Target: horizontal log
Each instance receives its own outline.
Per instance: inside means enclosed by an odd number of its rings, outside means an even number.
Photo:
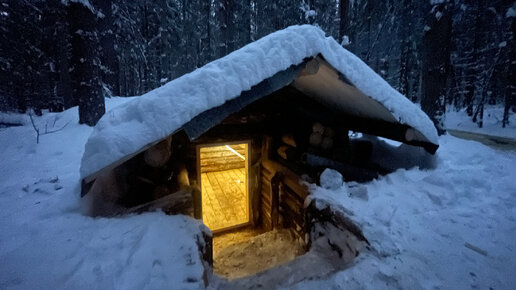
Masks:
[[[147,211],[152,211],[160,208],[168,211],[173,214],[178,213],[192,206],[192,192],[191,188],[187,188],[168,195],[153,201],[130,208],[123,211],[123,214],[137,213],[141,213]]]
[[[323,137],[321,144],[321,148],[324,150],[331,150],[329,149],[333,148],[333,141],[332,137]]]
[[[292,198],[298,203],[302,205],[304,204],[304,200],[293,190],[286,184],[282,184],[281,188],[282,190],[283,196],[288,195],[288,197]]]
[[[223,171],[225,170],[238,169],[243,167],[233,164],[225,164],[227,165],[210,166],[206,166],[201,168],[201,173],[210,172]]]
[[[328,127],[326,127],[324,131],[323,136],[329,137],[332,138],[335,136],[335,132],[332,128]]]
[[[205,152],[201,151],[200,156],[201,159],[217,158],[228,157],[234,157],[232,156],[238,157],[235,153],[229,150],[224,150],[226,151],[219,151]],[[244,156],[246,155],[246,154],[245,150],[236,150],[238,153]]]
[[[300,219],[299,216],[294,215],[294,213],[289,210],[283,210],[281,213],[283,221],[283,226],[293,228],[296,232],[301,233],[303,233],[303,238],[304,236],[305,231],[306,232],[304,219]]]
[[[363,241],[369,245],[370,245],[369,241],[364,236],[361,229],[350,219],[345,215],[342,211],[333,209],[330,204],[316,206],[314,201],[312,201],[307,208],[308,222],[313,223],[329,222],[339,229],[347,230],[354,235],[358,240]]]
[[[216,164],[232,163],[236,163],[240,164],[245,165],[245,160],[243,160],[237,156],[229,156],[227,157],[216,158],[202,159],[200,161],[200,165],[202,166],[206,166]]]
[[[280,207],[280,212],[286,220],[289,220],[296,221],[296,223],[300,225],[304,225],[304,213],[298,213],[294,211],[288,207],[284,207],[286,206],[284,205]]]
[[[308,195],[309,195],[309,191],[306,185],[300,183],[302,180],[298,177],[285,176],[284,179],[284,183],[288,185],[302,200],[305,200]]]
[[[299,214],[300,214],[303,212],[304,208],[303,209],[303,204],[298,201],[293,197],[287,194],[281,196],[281,199],[280,204],[282,204],[289,207],[291,210]]]
[[[215,146],[203,147],[199,150],[201,150],[201,153],[214,152],[225,151],[229,151],[229,150],[225,145],[221,145],[219,146]],[[245,145],[238,144],[227,145],[229,146],[233,149],[237,151],[240,151],[245,152]]]
[[[172,138],[170,136],[164,140],[146,150],[144,154],[144,160],[146,164],[150,166],[155,168],[164,166],[170,158],[171,154],[171,142]]]
[[[313,59],[308,62],[307,63],[304,69],[301,71],[300,76],[314,75],[315,74],[319,71],[319,66],[320,66],[319,62],[315,59]]]
[[[308,196],[309,192],[307,186],[301,183],[302,179],[296,174],[286,167],[282,165],[277,162],[270,160],[263,160],[262,165],[272,172],[279,172],[282,174],[282,178],[283,182],[289,186],[298,196],[304,200]]]
[[[324,133],[325,127],[320,123],[317,122],[313,124],[312,128],[312,132],[321,134],[322,135]]]
[[[318,147],[321,145],[322,141],[322,133],[317,132],[313,132],[310,136],[309,139],[309,143],[311,146]]]

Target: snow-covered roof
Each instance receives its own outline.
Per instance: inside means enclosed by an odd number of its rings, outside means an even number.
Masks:
[[[316,27],[308,25],[292,26],[264,37],[224,57],[210,63],[116,108],[106,113],[95,127],[86,144],[81,166],[81,179],[86,177],[129,155],[134,154],[149,144],[162,139],[174,132],[198,115],[210,109],[221,105],[261,82],[290,67],[301,63],[308,58],[319,55],[346,78],[349,82],[364,94],[384,106],[399,123],[407,125],[418,131],[429,143],[438,144],[437,131],[428,116],[409,100],[394,89],[362,61],[340,45],[331,37],[326,37],[323,31]]]

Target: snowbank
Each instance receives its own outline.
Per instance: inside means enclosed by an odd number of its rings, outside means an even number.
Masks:
[[[83,216],[80,209],[78,186],[79,163],[86,140],[93,129],[84,125],[78,125],[77,107],[59,114],[48,114],[34,118],[37,126],[54,123],[59,128],[70,122],[63,130],[40,137],[40,144],[36,144],[35,133],[30,123],[19,127],[0,128],[0,289],[163,289],[174,287],[185,289],[197,289],[203,286],[203,271],[196,242],[203,226],[195,220],[182,216],[168,216],[159,212],[121,218],[94,218]],[[106,100],[108,108],[123,103],[126,99],[117,98]]]
[[[454,108],[448,109],[445,115],[444,124],[446,129],[456,130],[489,135],[494,136],[516,139],[516,114],[511,112],[509,116],[509,124],[506,128],[502,128],[503,113],[504,109],[503,106],[485,106],[484,113],[483,127],[479,128],[466,113],[465,109],[458,110]]]
[[[222,58],[212,62],[192,72],[170,82],[105,114],[95,128],[87,142],[81,166],[81,177],[83,178],[140,149],[146,145],[169,135],[197,115],[238,96],[244,91],[275,74],[301,62],[306,58],[321,54],[331,65],[342,73],[360,90],[385,106],[401,123],[406,124],[418,130],[432,143],[438,143],[435,127],[428,117],[414,104],[395,90],[384,80],[356,56],[346,50],[330,37],[325,37],[324,32],[316,27],[308,25],[290,27],[262,38]]]
[[[516,282],[516,277],[513,272],[516,267],[516,245],[513,241],[516,236],[516,152],[497,151],[473,141],[467,141],[444,135],[440,140],[439,160],[435,170],[402,169],[367,184],[355,184],[351,187],[345,185],[335,191],[313,186],[314,197],[327,201],[351,214],[351,218],[359,223],[372,246],[372,251],[362,252],[354,266],[327,279],[303,282],[292,288],[297,289],[328,289],[340,284],[346,289],[511,289]],[[368,193],[368,199],[364,199],[351,193],[360,189]],[[480,251],[473,250],[465,244],[476,246]]]

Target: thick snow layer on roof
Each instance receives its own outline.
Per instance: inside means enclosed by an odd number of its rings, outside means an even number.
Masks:
[[[86,145],[81,167],[81,177],[86,177],[109,165],[125,156],[136,152],[146,145],[169,135],[197,115],[209,109],[223,104],[227,101],[240,95],[242,91],[249,90],[253,86],[277,73],[302,62],[306,58],[321,54],[332,66],[343,74],[360,90],[385,106],[400,123],[406,124],[420,131],[430,142],[437,144],[437,133],[431,120],[414,104],[394,89],[356,56],[346,50],[330,37],[326,37],[323,31],[316,27],[308,25],[292,26],[264,37],[222,58],[214,61],[192,72],[170,82],[105,114],[94,129]]]

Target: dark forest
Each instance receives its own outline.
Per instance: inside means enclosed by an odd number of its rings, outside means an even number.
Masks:
[[[504,112],[502,126],[506,126],[516,107],[515,86],[514,2],[510,1],[457,0],[453,1],[303,0],[280,0],[276,1],[230,0],[193,1],[189,0],[123,1],[117,0],[69,1],[3,0],[0,9],[0,110],[22,112],[30,110],[39,115],[44,110],[55,112],[79,105],[82,123],[94,125],[104,112],[103,98],[111,96],[133,96],[140,95],[268,34],[291,25],[302,24],[315,24],[364,61],[398,90],[414,102],[419,102],[438,127],[446,106],[466,110],[473,121],[482,126],[484,105],[499,105]]]

